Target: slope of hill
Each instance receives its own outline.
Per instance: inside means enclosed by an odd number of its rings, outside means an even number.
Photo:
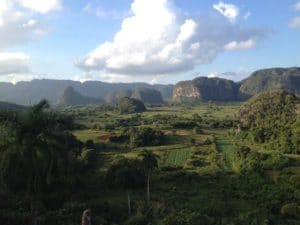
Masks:
[[[111,92],[106,95],[105,99],[106,103],[111,104],[117,104],[118,101],[123,98],[130,98],[132,94],[132,90],[124,90],[126,91]]]
[[[0,105],[0,110],[8,110],[21,111],[26,109],[26,107],[21,105],[13,104],[15,103],[3,102],[1,100]]]
[[[147,88],[138,88],[140,89],[135,89],[132,94],[131,97],[140,100],[146,104],[158,105],[163,104],[163,100],[162,96],[160,92],[156,90]]]
[[[67,106],[78,105],[97,104],[102,104],[103,102],[104,101],[100,98],[96,98],[84,96],[79,93],[75,91],[73,87],[67,87],[62,94],[59,99],[58,104],[60,106]]]
[[[240,91],[242,93],[250,95],[254,95],[259,93],[263,91],[275,89],[282,89],[293,93],[298,96],[300,96],[300,68],[273,68],[269,69],[259,70],[253,73],[250,77],[245,80],[241,82]]]

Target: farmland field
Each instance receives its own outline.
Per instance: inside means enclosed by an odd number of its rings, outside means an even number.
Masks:
[[[166,160],[165,165],[172,166],[183,166],[188,158],[189,158],[192,152],[193,151],[189,148],[183,148],[185,149],[181,149],[171,150]]]

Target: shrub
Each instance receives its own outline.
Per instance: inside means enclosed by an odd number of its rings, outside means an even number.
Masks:
[[[126,221],[125,224],[126,225],[147,225],[148,223],[146,216],[142,214],[138,213],[138,214],[133,216]]]
[[[291,176],[289,180],[292,186],[297,189],[300,189],[300,175],[294,175],[292,176]]]
[[[282,206],[281,210],[281,214],[288,217],[299,218],[300,218],[300,205],[299,205],[295,203],[289,203],[291,204],[287,204],[283,206]]]
[[[121,114],[133,113],[137,113],[146,111],[146,108],[143,102],[137,99],[125,97],[125,98],[120,99],[118,103],[117,102],[117,107]]]
[[[193,132],[195,134],[202,134],[203,132],[201,128],[199,127],[194,127]]]
[[[85,147],[88,149],[95,149],[95,145],[93,140],[90,139],[85,142]]]

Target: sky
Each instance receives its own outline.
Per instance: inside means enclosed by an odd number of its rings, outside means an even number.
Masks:
[[[15,83],[19,81],[38,79],[69,79],[81,81],[94,80],[99,80],[107,82],[140,82],[172,84],[182,80],[189,80],[199,76],[218,77],[239,81],[250,75],[253,71],[264,68],[277,67],[289,67],[300,66],[300,0],[226,0],[222,1],[214,0],[42,0],[0,0],[0,81]]]

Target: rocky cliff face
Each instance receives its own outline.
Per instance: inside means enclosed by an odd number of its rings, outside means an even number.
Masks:
[[[176,101],[194,100],[209,101],[235,101],[239,99],[238,89],[238,85],[232,81],[220,78],[214,78],[200,77],[190,81],[179,82],[175,87],[173,91],[173,99]]]
[[[190,98],[200,98],[200,93],[198,88],[190,81],[185,81],[177,83],[173,91],[173,98],[176,99],[183,97]]]

